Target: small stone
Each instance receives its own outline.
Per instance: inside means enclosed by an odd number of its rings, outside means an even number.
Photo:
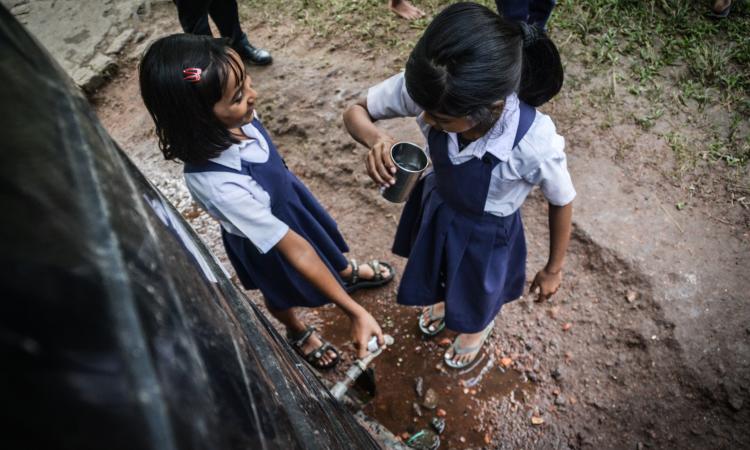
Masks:
[[[423,382],[423,378],[421,377],[416,377],[415,380],[415,389],[416,393],[419,398],[423,397],[424,393]]]
[[[438,343],[439,346],[443,348],[446,348],[450,346],[451,344],[451,340],[448,338],[442,338]]]
[[[416,416],[421,417],[422,417],[422,412],[420,406],[415,402],[413,402],[412,405],[413,410]]]
[[[476,395],[477,391],[476,389],[470,389],[469,392],[472,395]]]
[[[442,434],[445,429],[446,424],[445,419],[437,417],[435,417],[431,420],[430,424],[433,428],[438,434]]]
[[[562,379],[563,377],[562,371],[561,371],[559,367],[557,368],[555,368],[551,373],[552,378],[558,381]]]
[[[540,425],[544,423],[544,419],[538,416],[532,416],[531,419],[531,423],[534,425]]]
[[[556,319],[559,313],[559,306],[554,306],[547,310],[547,312],[550,318],[555,319]]]
[[[464,394],[468,394],[469,393],[469,389],[468,388],[464,388],[463,391]]]
[[[490,445],[492,441],[489,433],[485,433],[484,438],[484,442],[486,445]]]
[[[405,441],[409,439],[410,435],[408,432],[402,432],[400,436],[403,441]]]
[[[432,388],[428,388],[425,393],[422,405],[426,408],[433,411],[436,407],[438,402],[438,396],[436,392]]]
[[[445,417],[447,416],[447,412],[444,409],[440,408],[438,410],[437,408],[436,415],[439,417]]]
[[[742,398],[738,395],[731,395],[728,400],[730,407],[736,412],[740,411],[742,408],[744,403]]]
[[[636,300],[637,296],[637,293],[634,291],[628,291],[626,295],[626,299],[628,303],[631,303]]]
[[[557,397],[554,402],[556,406],[563,406],[566,404],[565,399],[563,396],[557,396]]]
[[[507,368],[511,366],[513,362],[512,358],[504,357],[502,359],[501,357],[500,363],[502,367]]]
[[[410,448],[418,450],[437,450],[440,445],[440,438],[436,433],[428,429],[423,429],[413,434],[407,442],[407,444]]]
[[[460,436],[459,439],[459,440],[461,443],[465,443],[466,442],[466,438],[464,436]]]
[[[572,323],[568,322],[562,326],[562,330],[566,332],[570,330],[572,327]]]

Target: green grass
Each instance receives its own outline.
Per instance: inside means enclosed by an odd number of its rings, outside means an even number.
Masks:
[[[718,21],[705,17],[710,5],[710,0],[560,0],[549,23],[550,33],[561,48],[566,64],[582,66],[585,71],[580,80],[602,77],[607,83],[592,89],[585,82],[571,78],[566,86],[573,96],[592,97],[593,107],[601,106],[602,101],[615,102],[625,96],[647,100],[651,106],[643,111],[624,111],[645,132],[651,132],[659,119],[680,113],[691,117],[690,123],[681,126],[703,126],[708,137],[705,142],[683,142],[678,125],[660,133],[676,156],[676,173],[685,174],[695,169],[700,161],[726,165],[728,169],[746,167],[750,161],[750,49],[750,4],[736,0],[730,18]],[[271,5],[265,0],[240,0],[251,11],[261,11],[271,23],[279,24],[293,20],[295,26],[303,26],[323,45],[329,41],[344,42],[348,48],[373,53],[376,57],[388,52],[397,56],[396,64],[403,63],[420,33],[429,24],[430,16],[454,1],[446,0],[412,0],[416,5],[428,13],[426,18],[410,23],[400,19],[388,11],[385,0],[289,0]],[[714,126],[709,118],[693,119],[718,104],[729,118]],[[600,128],[605,129],[612,125],[611,119],[603,118]],[[483,4],[495,10],[495,1],[480,0]]]

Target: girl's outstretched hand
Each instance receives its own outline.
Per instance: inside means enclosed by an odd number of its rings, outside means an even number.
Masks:
[[[388,138],[379,140],[374,144],[368,153],[366,159],[366,164],[368,175],[377,183],[383,187],[387,187],[395,183],[395,179],[393,175],[396,173],[396,168],[390,156],[390,150],[395,142],[393,139]]]
[[[536,300],[538,302],[549,299],[554,294],[555,294],[561,285],[562,275],[562,271],[553,272],[549,272],[546,268],[539,271],[536,275],[530,287],[529,293],[533,293],[538,288],[538,294]]]
[[[385,346],[385,340],[381,328],[377,322],[370,313],[363,309],[351,317],[351,333],[357,352],[357,357],[362,358],[368,355],[368,342],[372,336],[377,336],[378,347]]]

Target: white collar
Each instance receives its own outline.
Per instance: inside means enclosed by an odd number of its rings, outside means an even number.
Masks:
[[[514,93],[505,98],[505,105],[500,117],[491,129],[480,138],[468,145],[461,153],[462,155],[469,154],[480,159],[488,152],[502,161],[507,161],[513,149],[513,144],[517,130],[520,118],[520,102],[516,94]],[[448,133],[448,137],[452,140],[454,144],[453,148],[458,149],[458,139],[456,133]]]
[[[241,126],[242,133],[248,138],[242,140],[238,143],[231,145],[218,156],[208,160],[213,162],[235,170],[240,171],[242,167],[241,151],[246,147],[255,141],[259,144],[262,149],[267,152],[269,151],[268,145],[260,132],[253,126],[252,122]]]

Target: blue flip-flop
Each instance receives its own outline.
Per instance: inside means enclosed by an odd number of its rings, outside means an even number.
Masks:
[[[482,347],[491,333],[494,327],[494,319],[484,330],[479,343],[475,346],[465,347],[460,347],[460,335],[456,337],[451,345],[444,354],[443,360],[446,365],[454,369],[462,369],[471,365],[476,361]],[[469,361],[462,363],[457,363],[452,360],[457,355],[469,354],[476,352],[476,355]],[[449,352],[452,355],[449,357]]]
[[[420,330],[425,336],[431,337],[440,333],[445,327],[445,314],[438,316],[434,314],[435,305],[430,305],[425,312],[425,309],[418,315],[418,326]],[[423,323],[424,313],[427,312],[427,322]]]

